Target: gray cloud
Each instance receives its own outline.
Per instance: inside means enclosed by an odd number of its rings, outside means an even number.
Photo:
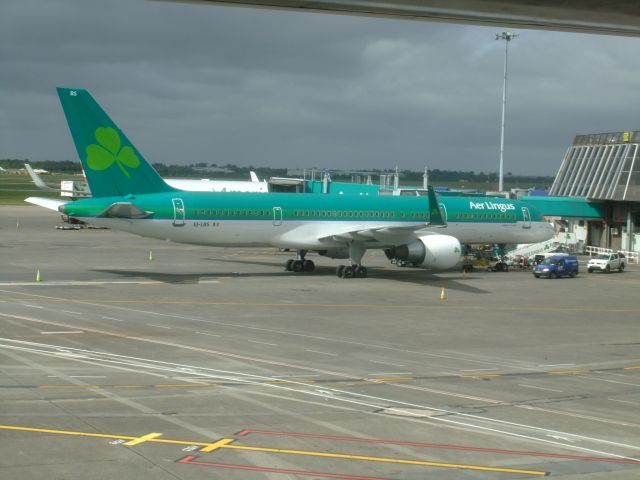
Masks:
[[[430,168],[497,171],[504,43],[492,39],[498,29],[419,22],[142,1],[4,0],[0,14],[0,157],[43,159],[76,158],[54,87],[58,86],[87,87],[149,160],[169,163],[216,162],[263,166],[350,168]],[[637,129],[638,79],[640,68],[636,39],[520,30],[521,36],[510,44],[509,95],[505,159],[507,172],[553,175],[575,133]]]

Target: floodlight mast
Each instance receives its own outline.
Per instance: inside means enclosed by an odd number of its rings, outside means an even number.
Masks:
[[[505,31],[506,32],[496,33],[495,40],[505,40],[505,48],[504,71],[503,86],[502,109],[501,132],[500,148],[499,171],[499,183],[498,190],[503,193],[503,183],[504,173],[503,169],[504,159],[504,143],[505,121],[506,100],[507,80],[508,50],[508,46],[509,42],[519,35],[511,32]]]

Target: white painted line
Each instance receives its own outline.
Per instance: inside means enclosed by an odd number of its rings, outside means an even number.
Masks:
[[[26,304],[22,304],[22,305],[27,307],[40,309],[44,309],[44,307],[36,305]]]
[[[252,343],[261,344],[272,346],[277,346],[279,345],[271,343],[265,342],[252,340],[248,340],[248,342]]]
[[[399,364],[391,362],[385,361],[368,360],[372,363],[374,363],[384,365],[389,365],[394,366],[403,367],[406,365],[402,364]]]
[[[71,311],[65,310],[61,310],[61,312],[66,313],[77,315],[82,315],[82,313],[80,312]]]
[[[160,325],[152,324],[148,323],[145,325],[158,328],[167,329],[171,329],[171,327]]]
[[[543,365],[539,365],[539,367],[550,367],[567,366],[574,366],[577,364],[573,363],[566,363],[562,364],[553,364]]]
[[[609,398],[608,400],[620,403],[635,405],[640,405],[640,402],[635,402],[631,401],[621,400]]]
[[[293,374],[291,375],[275,375],[271,377],[276,378],[305,378],[314,377],[318,377],[321,375],[315,374],[308,375],[300,374]]]
[[[105,316],[100,317],[103,319],[116,321],[123,322],[124,320],[119,319],[111,317]]]
[[[486,368],[484,369],[474,369],[460,370],[463,372],[474,372],[491,371],[496,371],[499,369],[497,368]]]
[[[221,336],[217,334],[213,334],[204,332],[194,332],[197,334],[210,336],[215,337],[219,337]]]
[[[338,354],[325,352],[312,350],[308,349],[304,350],[311,353],[324,354],[322,355],[334,356],[338,356]]]
[[[69,331],[42,331],[39,333],[45,335],[50,334],[81,334],[85,333],[84,331],[80,330],[71,330]]]
[[[106,378],[106,376],[92,375],[77,375],[73,376],[69,376],[69,378]]]
[[[554,392],[563,393],[563,391],[561,390],[554,389],[536,386],[523,384],[517,384],[520,386],[526,388],[540,389],[541,390],[550,391]]]

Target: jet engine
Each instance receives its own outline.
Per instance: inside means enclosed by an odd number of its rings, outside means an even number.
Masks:
[[[397,264],[402,265],[410,264],[431,269],[442,270],[453,268],[461,259],[461,246],[459,241],[453,236],[438,234],[421,236],[413,242],[395,247],[385,250],[387,257],[391,260],[395,260]]]

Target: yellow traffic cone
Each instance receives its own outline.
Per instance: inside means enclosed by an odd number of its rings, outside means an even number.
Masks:
[[[150,250],[148,259],[149,261],[153,261],[154,259],[152,251]]]
[[[36,275],[36,280],[35,278],[36,283],[40,283],[41,281],[41,276],[40,271],[38,268]]]
[[[444,287],[443,287],[440,294],[439,299],[442,301],[446,300],[445,290]]]

